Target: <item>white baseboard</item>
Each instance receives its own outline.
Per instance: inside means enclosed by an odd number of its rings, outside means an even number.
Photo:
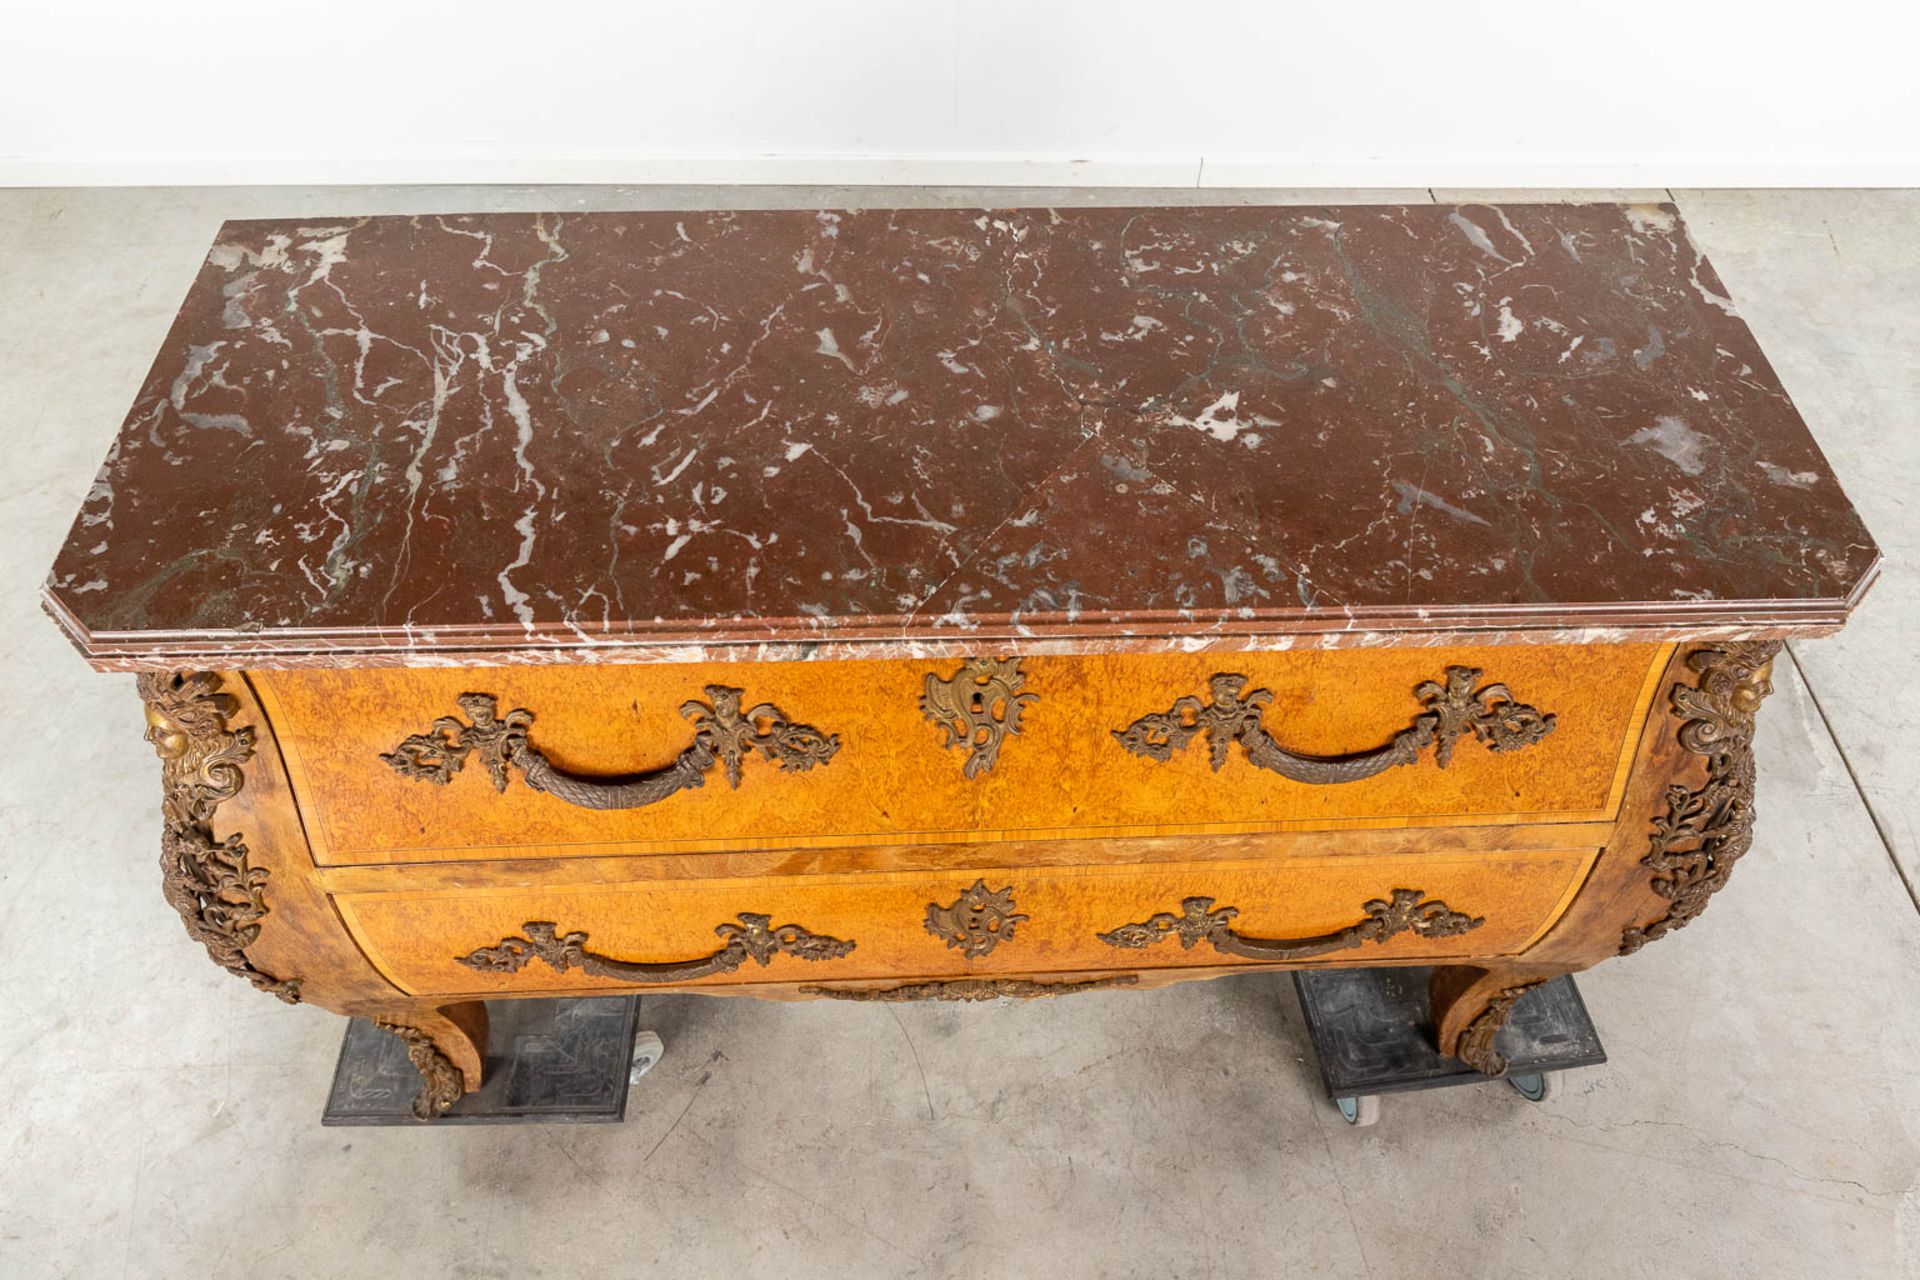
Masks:
[[[1195,186],[1201,166],[1199,157],[1111,157],[1089,160],[1002,155],[895,155],[847,153],[748,153],[726,154],[574,153],[559,150],[538,152],[360,151],[336,154],[245,153],[103,154],[37,157],[0,155],[0,186],[444,184],[803,185],[1165,186]]]
[[[1002,154],[739,153],[727,154],[394,151],[248,152],[182,150],[45,155],[0,155],[0,186],[595,184],[893,185],[1018,187],[1403,188],[1920,187],[1920,155],[1868,156],[1677,157],[1658,159],[1514,159],[1461,156],[1409,157],[1217,156],[1181,155],[1066,157]]]

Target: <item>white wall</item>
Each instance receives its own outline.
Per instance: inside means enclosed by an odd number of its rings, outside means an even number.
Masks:
[[[8,0],[0,5],[0,184],[563,181],[942,182],[1258,185],[1920,185],[1920,19],[1912,0],[1832,0],[1789,6],[1695,0],[1548,0],[1496,5],[1463,0],[1266,0],[771,0],[651,2],[351,0]]]

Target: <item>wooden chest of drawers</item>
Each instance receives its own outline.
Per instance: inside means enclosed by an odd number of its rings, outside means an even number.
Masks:
[[[1209,686],[1207,659],[1173,655],[948,662],[771,663],[751,667],[752,694],[727,689],[723,667],[255,673],[251,679],[299,801],[314,862],[355,942],[381,974],[411,994],[487,994],[644,980],[549,966],[507,973],[470,956],[540,920],[586,934],[593,954],[652,965],[721,952],[713,932],[745,910],[848,945],[644,978],[707,985],[1087,972],[1329,956],[1340,962],[1522,952],[1553,923],[1591,866],[1628,776],[1638,728],[1669,646],[1241,655],[1241,695],[1274,763],[1296,774],[1335,768],[1360,776],[1308,782],[1258,766],[1244,727],[1215,773],[1204,740],[1130,738],[1130,726]],[[1301,949],[1145,946],[1113,932],[1206,896],[1239,912],[1233,932],[1276,941],[1336,934],[1394,909],[1395,890],[1447,905],[1445,930],[1411,919],[1387,933]],[[964,744],[920,709],[928,686],[958,675],[963,709],[981,689],[979,729]],[[761,733],[742,753],[737,787],[700,736],[732,716]],[[1512,700],[1468,662],[1500,662],[1552,711]],[[407,734],[457,703],[466,706],[430,735]],[[692,750],[701,767],[676,773]]]
[[[375,1017],[409,1040],[432,1116],[480,1076],[487,999],[647,988],[867,1000],[1046,995],[1294,965],[1432,964],[1441,1047],[1495,1073],[1494,1033],[1524,990],[1685,925],[1752,840],[1752,724],[1779,638],[1833,629],[1872,579],[1877,554],[1784,394],[1666,206],[525,216],[230,224],[213,250],[48,583],[47,606],[98,667],[137,671],[163,773],[166,896],[218,962],[278,996]]]

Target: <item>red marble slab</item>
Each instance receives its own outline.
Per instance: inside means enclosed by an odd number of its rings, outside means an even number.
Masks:
[[[210,252],[51,573],[44,598],[92,662],[106,667],[542,661],[1364,644],[1816,633],[1836,626],[1873,576],[1878,553],[1802,420],[1671,206],[1172,208],[440,216],[228,223]]]

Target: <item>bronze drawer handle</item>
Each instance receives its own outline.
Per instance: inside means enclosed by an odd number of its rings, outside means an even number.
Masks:
[[[1453,911],[1442,900],[1424,901],[1424,890],[1393,889],[1390,899],[1372,899],[1362,906],[1366,919],[1332,933],[1297,939],[1272,939],[1248,937],[1232,930],[1228,923],[1240,913],[1236,907],[1214,908],[1215,898],[1194,896],[1183,900],[1181,914],[1159,912],[1143,922],[1126,924],[1096,937],[1115,948],[1144,949],[1167,937],[1176,935],[1186,950],[1204,941],[1221,953],[1257,960],[1289,961],[1385,941],[1406,931],[1428,939],[1458,936],[1481,926],[1485,919]]]
[[[855,949],[855,942],[815,934],[794,923],[770,928],[770,915],[742,912],[736,914],[740,923],[726,922],[714,928],[725,944],[710,955],[680,961],[654,962],[624,962],[585,950],[588,933],[573,930],[561,935],[553,922],[534,921],[523,924],[524,936],[504,937],[496,946],[479,948],[457,959],[463,965],[482,972],[517,973],[532,959],[539,959],[562,974],[576,967],[588,975],[639,984],[682,982],[737,971],[750,959],[765,968],[775,954],[785,954],[813,962],[843,957]]]
[[[681,790],[700,786],[716,763],[723,763],[729,785],[739,787],[744,757],[756,748],[784,770],[798,773],[829,762],[839,749],[839,737],[789,720],[777,707],[764,703],[741,711],[742,689],[710,684],[704,690],[712,704],[691,699],[679,709],[694,725],[694,740],[669,766],[621,778],[596,778],[568,773],[553,766],[527,738],[535,716],[523,707],[499,715],[497,697],[482,693],[463,693],[456,701],[472,720],[470,724],[451,716],[437,718],[429,732],[410,736],[379,758],[403,776],[444,786],[464,765],[469,754],[477,753],[498,793],[507,790],[509,766],[518,770],[529,787],[579,807],[597,810],[627,810],[658,803]]]
[[[1413,692],[1427,708],[1385,746],[1368,752],[1338,756],[1315,756],[1289,752],[1272,739],[1262,723],[1263,709],[1274,700],[1271,690],[1259,689],[1243,694],[1249,677],[1231,673],[1217,673],[1210,679],[1211,704],[1189,695],[1179,698],[1167,712],[1146,715],[1112,734],[1129,752],[1164,762],[1199,734],[1206,734],[1213,770],[1224,766],[1231,742],[1239,741],[1250,763],[1298,782],[1323,785],[1357,781],[1416,761],[1424,747],[1433,746],[1436,765],[1446,768],[1458,738],[1469,732],[1491,751],[1517,750],[1535,744],[1554,730],[1557,717],[1513,700],[1504,683],[1473,688],[1483,672],[1471,667],[1449,666],[1443,683],[1424,681]]]

